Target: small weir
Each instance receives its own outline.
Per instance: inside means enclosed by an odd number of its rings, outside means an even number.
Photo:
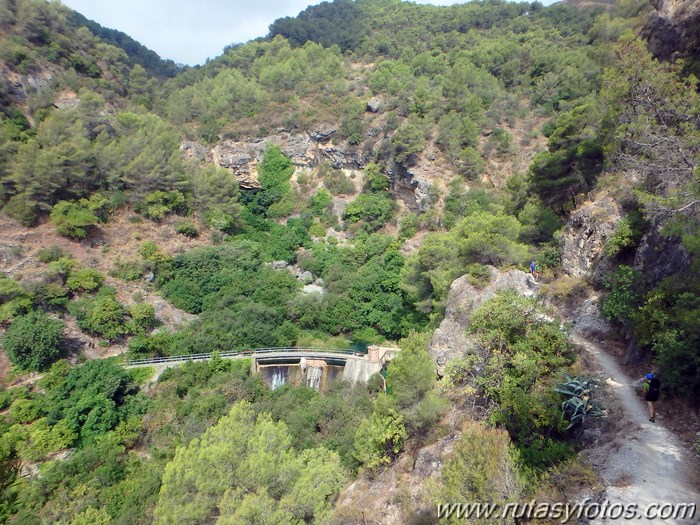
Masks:
[[[324,391],[328,389],[333,381],[342,377],[345,364],[341,361],[317,359],[308,359],[303,357],[299,359],[287,359],[282,363],[277,361],[268,363],[262,360],[258,364],[258,370],[267,385],[273,390],[287,384],[294,386],[304,384],[316,390]]]

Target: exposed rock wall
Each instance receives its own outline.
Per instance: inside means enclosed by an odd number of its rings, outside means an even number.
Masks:
[[[450,288],[446,305],[445,317],[434,334],[429,349],[429,353],[436,362],[438,374],[442,374],[445,366],[452,359],[462,356],[465,352],[475,349],[475,343],[466,333],[472,312],[501,290],[511,289],[525,296],[533,296],[536,292],[538,286],[531,274],[518,270],[513,270],[503,273],[493,267],[488,267],[491,274],[491,281],[489,285],[480,289],[470,284],[466,275],[459,278],[453,282]]]
[[[655,285],[668,276],[688,270],[692,261],[691,256],[682,244],[678,237],[669,237],[663,234],[663,225],[659,224],[651,227],[640,243],[635,254],[634,266],[639,269],[649,285]]]
[[[408,208],[414,211],[424,212],[429,209],[431,202],[429,193],[432,185],[427,178],[420,175],[409,169],[404,169],[398,166],[396,171],[389,174],[390,184],[390,190],[407,205]]]
[[[565,233],[562,240],[562,265],[565,272],[574,277],[590,276],[597,280],[608,269],[609,263],[605,258],[604,249],[606,243],[610,236],[614,233],[616,225],[622,217],[619,206],[610,196],[585,205],[571,215],[568,221]]]
[[[673,60],[680,57],[692,57],[696,60],[700,59],[700,3],[696,0],[655,0],[654,5],[655,9],[651,14],[642,31],[642,36],[647,40],[650,52],[655,56],[664,60]]]
[[[265,151],[269,145],[277,145],[294,163],[297,169],[311,169],[328,160],[334,169],[363,169],[372,158],[376,144],[372,139],[357,147],[341,140],[333,140],[336,129],[320,129],[307,132],[292,132],[280,129],[276,134],[260,139],[242,140],[224,140],[211,149],[201,144],[191,141],[185,141],[180,145],[184,156],[203,162],[211,162],[217,166],[231,170],[237,177],[240,187],[244,189],[257,189],[261,187],[257,177],[257,165],[263,161]],[[415,211],[426,211],[430,205],[429,191],[432,186],[427,177],[400,167],[388,174],[390,182],[390,190],[410,208]]]

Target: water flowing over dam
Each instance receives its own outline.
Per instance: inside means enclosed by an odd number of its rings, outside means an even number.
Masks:
[[[267,364],[263,362],[258,363],[257,370],[262,376],[266,384],[273,390],[284,385],[305,385],[320,391],[326,391],[332,382],[344,376],[345,362],[338,360],[309,359],[302,357],[288,362]]]
[[[306,385],[317,390],[324,391],[328,389],[333,381],[340,379],[353,383],[362,383],[367,381],[371,375],[380,371],[385,362],[389,360],[397,350],[377,347],[370,347],[367,354],[351,354],[347,356],[317,355],[319,356],[263,355],[255,357],[253,365],[255,371],[261,374],[266,384],[273,390],[283,385]]]

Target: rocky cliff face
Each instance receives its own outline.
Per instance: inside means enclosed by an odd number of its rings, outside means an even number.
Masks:
[[[642,36],[648,41],[649,50],[655,56],[664,60],[673,60],[680,57],[693,57],[700,60],[700,3],[695,0],[654,0],[655,9],[651,14],[642,32]]]
[[[682,244],[678,237],[670,237],[663,234],[663,224],[658,224],[652,226],[642,239],[635,254],[634,266],[641,272],[647,282],[652,285],[658,284],[663,279],[674,274],[687,271],[692,261],[691,256]]]
[[[590,276],[597,281],[609,268],[609,263],[604,256],[604,248],[607,241],[614,232],[617,222],[622,218],[619,206],[610,196],[585,205],[570,215],[562,242],[562,266],[565,272],[574,277]]]
[[[304,132],[294,132],[286,130],[280,130],[275,134],[263,138],[237,141],[231,140],[224,140],[211,149],[201,144],[191,141],[184,141],[181,145],[184,156],[203,162],[210,162],[219,167],[230,169],[237,177],[240,187],[244,189],[260,189],[260,184],[257,178],[257,166],[263,159],[266,148],[270,145],[277,145],[294,163],[298,169],[312,169],[327,161],[336,169],[361,170],[370,162],[376,145],[375,141],[369,140],[358,146],[354,146],[342,140],[334,140],[335,129],[330,128]],[[432,185],[427,177],[418,173],[419,168],[405,169],[400,167],[393,172],[389,172],[390,190],[411,209],[417,211],[426,211],[430,204],[429,191]]]
[[[31,73],[21,74],[12,70],[0,59],[0,82],[4,87],[2,96],[20,107],[28,121],[33,125],[34,120],[28,106],[31,98],[39,95],[43,96],[47,93],[52,94],[54,79],[61,71],[58,67],[50,64],[35,67]],[[59,108],[74,107],[79,102],[75,93],[66,91],[53,97],[55,106]]]
[[[450,360],[463,355],[468,351],[475,349],[475,342],[466,334],[471,313],[488,299],[500,291],[507,289],[512,289],[525,296],[533,296],[537,289],[537,284],[531,275],[519,270],[513,270],[503,273],[493,267],[488,267],[491,274],[491,281],[489,285],[480,289],[469,283],[467,276],[463,276],[454,281],[450,288],[446,305],[445,317],[434,333],[429,349],[430,354],[436,362],[438,374],[442,374],[445,366]]]

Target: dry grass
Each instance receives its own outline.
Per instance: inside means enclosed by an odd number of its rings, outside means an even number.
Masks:
[[[583,494],[599,493],[604,489],[604,485],[591,464],[580,455],[568,461],[553,467],[544,475],[536,480],[536,484],[530,497],[539,502],[567,502],[576,501]],[[548,521],[537,520],[537,523],[559,523],[555,520]]]
[[[541,294],[560,305],[571,305],[575,303],[579,303],[587,297],[591,293],[591,288],[588,282],[582,277],[574,277],[564,274],[562,274],[550,281],[542,284],[540,289]]]

